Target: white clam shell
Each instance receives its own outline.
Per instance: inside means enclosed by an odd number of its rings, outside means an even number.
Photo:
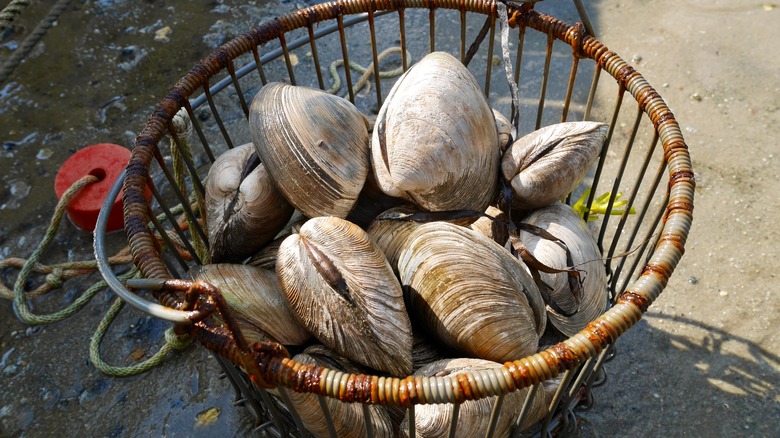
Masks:
[[[536,352],[540,337],[545,328],[546,318],[543,301],[535,283],[523,265],[506,250],[494,242],[472,230],[445,222],[437,222],[418,226],[409,236],[406,247],[401,252],[398,265],[400,278],[409,295],[409,308],[414,320],[427,330],[427,334],[438,339],[446,345],[469,355],[499,362],[519,359]]]
[[[371,155],[373,171],[379,186],[388,195],[406,199],[424,209],[432,211],[467,209],[483,211],[493,196],[496,187],[499,148],[495,120],[483,92],[470,72],[456,59],[447,53],[433,52],[413,66],[397,81],[380,110],[372,137]]]
[[[523,210],[543,207],[563,198],[581,182],[589,168],[597,159],[607,134],[608,125],[597,122],[584,121],[561,123],[547,126],[532,132],[515,141],[504,154],[501,164],[501,170],[505,179],[511,181],[514,197],[513,209]]]
[[[262,162],[242,179],[245,167],[255,149],[250,142],[227,151],[220,155],[212,165],[209,171],[205,187],[206,216],[207,222],[210,257],[213,263],[228,262],[238,262],[251,255],[272,239],[284,226],[293,213],[293,208],[276,188]]]
[[[279,189],[290,202],[307,217],[328,216],[346,217],[353,207],[368,175],[370,163],[368,150],[369,144],[368,122],[359,110],[347,100],[316,89],[277,83],[269,83],[258,92],[252,102],[249,118],[250,132],[257,151]]]
[[[579,270],[582,282],[582,297],[578,306],[569,286],[568,273],[540,273],[541,279],[551,288],[550,295],[557,305],[567,313],[577,312],[571,316],[561,315],[547,305],[548,320],[562,333],[568,337],[572,336],[584,328],[587,324],[602,314],[606,309],[608,294],[605,266],[596,242],[584,221],[569,205],[558,202],[547,207],[533,211],[522,222],[540,227],[564,242],[570,251],[573,265]],[[559,244],[526,232],[520,232],[520,238],[527,249],[541,262],[553,268],[563,269],[568,266],[565,252]]]
[[[412,370],[412,343],[411,324],[407,315],[401,287],[382,253],[363,230],[348,221],[333,217],[312,218],[302,226],[299,233],[287,237],[279,249],[276,268],[279,279],[289,303],[299,321],[325,345],[351,360],[369,367],[399,376],[409,375]]]

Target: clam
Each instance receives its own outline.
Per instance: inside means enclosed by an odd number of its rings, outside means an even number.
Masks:
[[[362,437],[367,436],[367,426],[363,411],[364,407],[368,412],[373,433],[377,437],[393,437],[393,427],[389,414],[383,406],[369,405],[362,406],[358,403],[346,403],[336,399],[324,398],[331,419],[337,436],[342,437]],[[301,393],[290,391],[289,397],[305,428],[316,437],[330,437],[328,425],[316,395],[308,393]],[[303,365],[323,367],[347,373],[359,374],[366,372],[347,359],[320,345],[313,345],[292,358]]]
[[[499,152],[495,120],[482,90],[466,67],[451,55],[441,52],[433,52],[412,67],[396,82],[379,112],[372,137],[371,155],[373,172],[382,191],[391,196],[405,199],[428,211],[441,211],[467,209],[483,211],[492,198],[496,187]]]
[[[270,82],[258,92],[252,102],[249,118],[250,132],[258,154],[267,167],[270,174],[279,189],[290,202],[307,217],[328,216],[346,217],[354,205],[366,179],[370,165],[368,148],[369,142],[368,123],[364,115],[347,100],[312,88]]]
[[[348,221],[334,217],[319,217],[308,220],[298,232],[286,238],[279,249],[276,270],[284,292],[296,316],[307,329],[324,344],[338,353],[360,364],[398,376],[410,374],[412,369],[412,343],[411,326],[405,307],[402,290],[384,255],[363,230]]]
[[[191,279],[208,281],[219,289],[236,318],[242,323],[252,325],[277,342],[288,345],[302,345],[311,339],[311,335],[296,319],[288,306],[276,276],[273,272],[253,266],[237,264],[211,264],[193,268],[190,272]]]
[[[468,400],[460,404],[454,437],[470,437],[485,436],[489,426],[492,410],[497,398],[493,396],[474,400]],[[452,405],[448,404],[431,404],[415,406],[415,434],[422,437],[447,437],[452,419]],[[459,373],[473,373],[478,376],[480,371],[503,367],[500,363],[479,359],[462,358],[441,360],[420,368],[414,375],[424,377],[442,377]],[[519,414],[529,389],[524,388],[505,395],[500,410],[493,436],[500,437],[508,437]],[[544,404],[545,398],[540,385],[535,396],[526,424],[534,424],[546,411]],[[408,416],[402,423],[400,429],[404,435],[408,437]]]
[[[520,232],[520,238],[527,250],[531,252],[536,259],[548,266],[563,270],[572,265],[578,272],[581,287],[572,289],[572,281],[577,282],[577,277],[572,278],[567,272],[555,273],[540,273],[541,280],[549,287],[548,293],[555,305],[547,304],[548,319],[554,327],[568,337],[574,335],[605,311],[608,298],[605,266],[596,241],[582,218],[567,204],[557,202],[547,207],[533,211],[522,222],[540,227],[562,241],[570,251],[570,260],[559,243],[540,237],[528,232]]]
[[[585,121],[581,122],[567,122],[547,126],[537,130],[515,141],[504,154],[501,164],[501,170],[505,179],[511,181],[514,197],[513,209],[526,210],[543,207],[563,198],[579,184],[598,156],[607,136],[608,125],[597,122]]]
[[[227,151],[219,156],[212,165],[208,174],[205,188],[206,208],[210,256],[212,263],[227,262],[237,262],[251,255],[276,235],[290,218],[293,212],[293,208],[275,187],[264,165],[257,160],[254,147],[250,142]]]
[[[546,322],[544,304],[536,285],[524,266],[505,249],[489,239],[472,230],[445,222],[422,224],[408,236],[406,247],[401,251],[398,266],[401,282],[408,291],[409,308],[414,320],[422,326],[428,334],[448,346],[469,355],[499,362],[519,359],[535,352]]]
[[[365,184],[359,196],[356,204],[346,219],[364,229],[381,213],[391,208],[406,204],[403,199],[391,197],[382,192],[377,185],[374,176],[369,174]]]

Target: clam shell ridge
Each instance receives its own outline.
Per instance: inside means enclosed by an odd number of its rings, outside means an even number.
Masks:
[[[605,266],[596,241],[582,218],[569,205],[558,202],[547,207],[535,210],[522,221],[544,229],[565,243],[571,253],[572,263],[585,273],[580,273],[582,284],[582,297],[578,307],[569,286],[567,273],[558,273],[554,274],[540,273],[541,279],[552,289],[550,296],[560,308],[568,313],[576,311],[572,316],[561,315],[548,306],[547,311],[550,322],[562,333],[567,336],[573,336],[606,310],[608,295]],[[522,231],[520,237],[527,249],[540,261],[549,266],[560,269],[567,267],[566,252],[556,243]]]
[[[302,324],[324,344],[338,353],[358,363],[399,376],[406,376],[412,372],[412,345],[411,324],[405,308],[401,287],[382,253],[363,230],[348,221],[333,217],[321,217],[308,220],[298,232],[286,238],[279,249],[276,267],[277,273],[290,306]]]
[[[412,67],[397,81],[380,110],[372,137],[371,156],[374,174],[381,189],[390,196],[404,198],[426,210],[437,211],[468,209],[483,211],[493,196],[496,187],[498,167],[498,136],[492,111],[479,85],[465,66],[449,54],[434,51]]]
[[[209,171],[205,188],[206,209],[210,258],[213,263],[228,262],[237,262],[251,255],[269,241],[282,229],[293,213],[293,208],[276,188],[262,162],[241,180],[245,167],[255,149],[250,142],[227,151],[220,155],[212,165]]]
[[[535,283],[523,265],[507,251],[494,242],[472,230],[445,222],[423,224],[413,231],[407,240],[408,246],[401,252],[398,265],[401,282],[408,289],[410,310],[415,320],[425,327],[429,334],[449,346],[469,355],[499,362],[519,359],[535,352],[546,323],[544,304]]]
[[[311,339],[311,335],[295,318],[287,303],[281,288],[274,272],[248,265],[234,264],[211,264],[193,268],[190,274],[192,278],[210,282],[220,290],[228,305],[238,319],[252,325],[261,330],[274,340],[286,345],[302,345]]]
[[[347,100],[312,88],[276,83],[268,83],[253,98],[249,118],[250,132],[258,154],[266,165],[276,185],[288,200],[307,217],[328,216],[346,217],[355,204],[368,174],[370,164],[368,148],[369,138],[367,119]]]
[[[544,127],[530,133],[517,140],[511,145],[502,158],[501,169],[504,177],[511,182],[514,195],[514,203],[513,208],[521,210],[538,208],[550,205],[570,193],[582,180],[590,167],[598,157],[607,135],[608,125],[598,122],[583,121],[560,123]]]

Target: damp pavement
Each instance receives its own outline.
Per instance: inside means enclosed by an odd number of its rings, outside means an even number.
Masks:
[[[618,356],[607,364],[608,382],[595,390],[596,404],[579,418],[584,436],[774,436],[780,428],[778,309],[776,280],[777,230],[770,225],[778,214],[777,148],[770,131],[780,124],[777,102],[780,66],[772,53],[780,11],[774,3],[684,2],[661,1],[646,3],[585,1],[599,39],[629,61],[662,93],[679,120],[691,150],[698,183],[694,224],[686,254],[664,293],[641,322],[618,341]],[[219,44],[270,18],[309,5],[305,2],[163,1],[74,1],[0,88],[0,260],[30,255],[44,234],[56,202],[52,183],[60,164],[74,152],[90,144],[109,142],[129,147],[151,111],[170,86]],[[16,319],[9,301],[0,300],[0,436],[244,436],[251,433],[254,419],[245,408],[233,406],[234,393],[210,353],[197,346],[171,355],[163,364],[140,376],[117,378],[102,374],[89,363],[89,340],[115,296],[104,290],[76,315],[64,321],[42,326],[27,326]],[[125,308],[108,331],[101,350],[107,363],[129,366],[155,353],[169,324]],[[91,259],[92,238],[65,220],[41,263],[50,264]],[[0,62],[6,61],[49,11],[49,4],[34,1],[0,37]],[[65,282],[62,289],[31,301],[33,312],[48,313],[68,305],[100,277],[95,273]],[[570,2],[547,0],[537,8],[571,22],[577,18]],[[123,232],[107,235],[109,254],[125,246]],[[4,284],[11,286],[19,270],[7,269],[0,273]],[[43,278],[33,277],[30,286],[39,285]]]

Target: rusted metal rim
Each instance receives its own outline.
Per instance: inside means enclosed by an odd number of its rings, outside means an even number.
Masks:
[[[267,382],[284,385],[299,391],[311,392],[348,401],[408,406],[420,403],[451,403],[503,394],[553,378],[561,372],[575,368],[602,351],[638,321],[664,288],[682,256],[692,221],[693,199],[695,184],[689,152],[674,116],[661,97],[637,71],[593,37],[583,34],[580,27],[570,26],[554,18],[532,10],[521,10],[521,5],[508,4],[511,26],[527,26],[569,44],[579,56],[593,60],[633,96],[652,122],[662,143],[669,176],[667,191],[669,197],[658,242],[640,277],[623,291],[613,307],[574,336],[540,353],[508,363],[502,368],[453,376],[432,378],[408,377],[404,379],[347,374],[324,368],[304,366],[289,359],[271,358],[259,365]],[[135,263],[147,278],[169,278],[148,226],[148,206],[144,197],[149,166],[157,146],[174,115],[194,92],[237,57],[268,41],[278,38],[288,31],[344,15],[409,8],[445,8],[496,16],[496,1],[398,0],[387,1],[344,0],[312,6],[272,20],[230,41],[199,63],[175,85],[160,103],[137,138],[124,183],[124,211],[126,232]]]

